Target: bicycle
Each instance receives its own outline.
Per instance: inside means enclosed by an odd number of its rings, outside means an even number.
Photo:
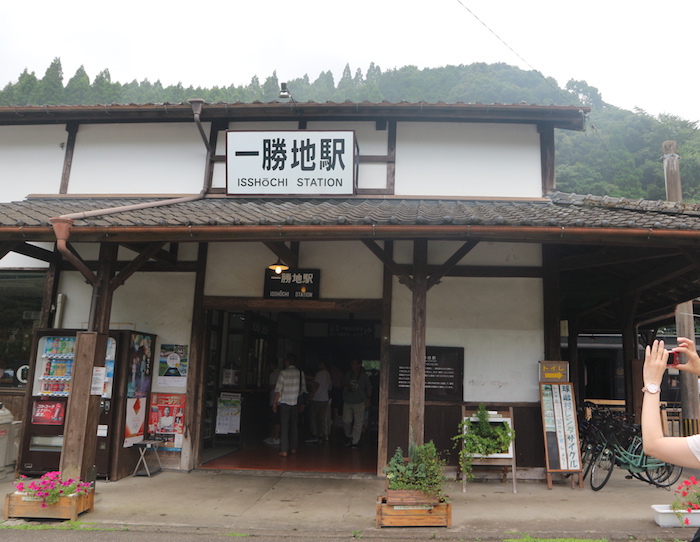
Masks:
[[[592,424],[595,428],[586,432],[589,439],[593,434],[596,440],[594,450],[590,441],[586,445],[594,457],[590,461],[590,486],[595,492],[603,488],[608,481],[616,464],[630,472],[629,478],[633,477],[659,487],[668,487],[676,483],[682,473],[682,467],[665,462],[644,454],[639,425],[629,423],[627,416],[614,414],[610,411],[596,407],[596,417],[601,425]]]

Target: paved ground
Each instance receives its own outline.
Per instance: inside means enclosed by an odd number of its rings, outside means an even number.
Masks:
[[[151,478],[131,477],[115,482],[98,482],[95,510],[80,517],[82,521],[106,527],[126,528],[131,531],[172,532],[174,538],[188,534],[246,534],[280,540],[327,540],[360,538],[367,539],[400,539],[491,540],[520,539],[527,535],[537,538],[571,537],[616,540],[666,541],[689,540],[694,531],[688,528],[660,528],[653,521],[652,504],[669,504],[674,492],[653,487],[641,481],[625,479],[623,471],[616,469],[611,481],[598,493],[588,487],[572,489],[568,480],[558,480],[550,491],[544,482],[520,481],[516,495],[510,483],[489,482],[471,483],[463,494],[460,483],[450,483],[448,488],[453,506],[453,524],[452,528],[375,528],[376,501],[384,486],[384,481],[375,477],[315,477],[308,475],[257,473],[242,474],[238,471],[163,472]],[[7,493],[12,490],[12,480],[0,480],[0,491]],[[22,524],[24,520],[8,520],[4,525]]]

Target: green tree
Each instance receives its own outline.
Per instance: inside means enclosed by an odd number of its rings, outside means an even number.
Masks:
[[[275,70],[272,76],[268,77],[265,81],[262,87],[262,102],[268,102],[275,101],[279,99],[280,86],[276,72]]]
[[[55,58],[47,69],[45,75],[38,83],[33,90],[29,98],[29,103],[40,105],[58,105],[64,103],[63,73],[60,58]]]
[[[92,86],[94,103],[105,104],[119,103],[121,100],[121,86],[117,83],[112,83],[110,73],[108,69],[105,69],[97,74]]]
[[[65,103],[69,105],[89,105],[94,103],[92,99],[92,91],[89,77],[81,64],[74,76],[70,79],[66,85],[64,93],[65,97]]]
[[[31,97],[39,83],[38,79],[33,72],[29,73],[26,68],[18,79],[18,81],[13,90],[14,94],[14,103],[11,105],[27,105],[32,104]]]

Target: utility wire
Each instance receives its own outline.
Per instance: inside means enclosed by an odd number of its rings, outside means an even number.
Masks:
[[[565,100],[572,106],[576,107],[580,107],[580,105],[576,104],[572,101],[570,96],[568,96],[562,92],[561,88],[552,84],[541,72],[535,68],[516,51],[470,9],[461,0],[457,0],[458,3],[506,47],[532,70],[538,73],[545,81],[552,88]]]

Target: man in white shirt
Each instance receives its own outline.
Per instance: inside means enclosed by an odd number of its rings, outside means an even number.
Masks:
[[[296,355],[289,353],[284,360],[285,368],[281,371],[275,388],[275,397],[273,403],[273,412],[279,412],[281,425],[280,444],[280,456],[286,457],[297,452],[299,431],[298,424],[299,411],[297,403],[299,395],[307,392],[305,378],[303,372],[296,367]]]
[[[316,374],[314,380],[310,394],[310,429],[312,436],[305,441],[308,443],[323,443],[328,441],[328,407],[330,398],[329,394],[332,385],[330,372],[326,368],[325,362],[321,360]]]

